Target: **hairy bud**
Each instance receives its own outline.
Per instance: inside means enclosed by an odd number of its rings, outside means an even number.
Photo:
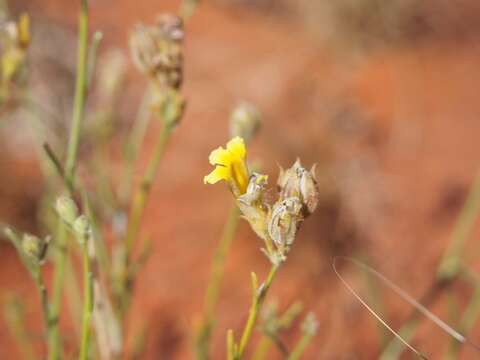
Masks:
[[[55,208],[60,218],[67,224],[72,225],[78,216],[78,208],[75,203],[70,197],[66,196],[60,196],[56,201]]]
[[[36,236],[26,233],[22,237],[21,243],[21,247],[24,253],[29,257],[35,261],[39,262],[43,261],[46,255],[49,240],[48,238],[42,239]]]
[[[248,143],[255,135],[260,127],[261,119],[259,111],[252,105],[248,103],[242,103],[236,107],[232,113],[230,119],[230,133],[231,137],[239,136],[243,138]]]

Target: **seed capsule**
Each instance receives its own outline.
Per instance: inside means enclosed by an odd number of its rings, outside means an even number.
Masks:
[[[238,197],[237,204],[244,217],[249,223],[254,231],[260,238],[265,239],[267,235],[266,222],[268,210],[263,200],[268,177],[262,174],[253,173],[250,177],[246,192],[246,193]]]
[[[296,197],[290,197],[276,203],[273,208],[269,216],[268,225],[268,233],[277,246],[288,246],[292,244],[295,238],[296,232],[300,224],[303,220],[303,217],[301,213],[302,209],[302,202]]]
[[[293,166],[286,170],[280,169],[280,174],[277,183],[280,193],[280,198],[285,199],[291,197],[298,197],[302,203],[304,215],[307,216],[311,214],[317,207],[319,199],[319,195],[317,183],[315,179],[315,164],[310,171],[309,171],[302,166],[299,159],[297,159]]]

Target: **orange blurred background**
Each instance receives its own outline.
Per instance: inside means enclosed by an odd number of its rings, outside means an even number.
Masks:
[[[228,140],[228,116],[240,99],[256,104],[264,116],[261,132],[248,151],[251,160],[259,160],[272,180],[277,178],[277,163],[287,168],[298,155],[307,167],[317,162],[321,197],[320,207],[301,229],[289,258],[268,295],[277,299],[282,310],[298,299],[318,316],[320,327],[304,359],[374,359],[380,351],[376,320],[348,293],[332,270],[332,258],[337,255],[360,257],[418,298],[435,281],[436,269],[480,163],[480,103],[477,99],[480,76],[480,5],[475,1],[434,2],[392,1],[389,6],[380,1],[289,1],[219,0],[202,2],[186,26],[184,91],[188,100],[187,114],[172,138],[156,179],[142,230],[154,240],[153,254],[139,278],[128,326],[130,347],[135,343],[135,334],[145,333],[147,347],[142,359],[192,359],[192,324],[200,312],[214,248],[220,236],[231,200],[223,186],[203,186],[202,177],[209,172],[208,153]],[[32,76],[58,96],[58,116],[69,120],[76,46],[74,35],[78,9],[76,2],[56,0],[16,0],[11,6],[14,13],[26,11],[32,14],[34,35]],[[16,124],[9,124],[0,136],[0,220],[16,225],[20,229],[34,231],[37,201],[43,188],[28,134],[15,135]],[[250,299],[250,270],[264,277],[269,265],[253,232],[242,222],[228,259],[213,340],[213,359],[224,358],[226,328],[240,330],[246,318]],[[104,32],[100,54],[116,47],[127,53],[127,33],[137,21],[152,22],[158,13],[176,10],[178,1],[91,0],[91,29]],[[36,292],[10,245],[0,243],[0,297],[14,291],[25,300],[27,314],[33,328],[40,329],[41,321]],[[412,343],[434,359],[446,352],[450,339],[425,320]],[[129,65],[129,74],[121,107],[122,121],[131,123],[146,81]],[[412,309],[391,293],[382,288],[388,322],[397,330]],[[20,356],[4,321],[0,319],[0,359],[16,359]],[[476,236],[480,234],[478,223],[467,244],[468,266],[474,271],[480,270],[480,259]],[[367,292],[359,270],[344,265],[339,270],[362,294]],[[463,309],[473,290],[462,282],[453,284],[457,304]],[[429,308],[448,321],[448,298],[440,296]],[[136,173],[139,177],[156,137],[151,131]],[[290,347],[299,335],[299,323],[283,338]],[[63,323],[66,342],[75,340],[69,322]],[[479,355],[466,347],[461,358],[470,359]],[[474,326],[470,338],[480,337],[480,326]],[[66,86],[48,83],[50,75]],[[282,358],[276,352],[269,359]]]

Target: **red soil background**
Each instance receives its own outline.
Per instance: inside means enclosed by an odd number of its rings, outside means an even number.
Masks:
[[[228,115],[238,100],[247,99],[258,105],[264,116],[263,130],[251,146],[251,159],[261,159],[272,179],[277,175],[276,163],[288,166],[298,155],[306,165],[318,162],[322,201],[319,211],[304,224],[288,260],[271,290],[270,297],[277,298],[282,309],[298,299],[319,318],[320,328],[304,358],[309,359],[375,359],[379,351],[376,322],[338,280],[331,268],[333,255],[364,255],[370,264],[418,298],[429,287],[480,161],[480,103],[477,98],[480,79],[480,50],[475,22],[480,13],[475,1],[461,1],[451,8],[430,2],[406,39],[376,43],[352,36],[350,41],[326,39],[303,26],[300,14],[254,6],[250,3],[203,2],[186,28],[185,61],[185,92],[189,102],[185,119],[172,138],[155,184],[143,228],[155,240],[153,253],[138,282],[129,324],[131,335],[145,327],[147,339],[146,359],[191,359],[191,325],[201,309],[211,259],[231,198],[222,186],[203,186],[202,177],[210,170],[207,160],[210,150],[227,141]],[[229,256],[218,311],[218,322],[214,337],[214,359],[224,358],[224,335],[227,327],[239,331],[246,318],[250,296],[249,271],[256,271],[262,279],[269,267],[251,231],[243,222]],[[8,148],[0,153],[0,219],[28,228],[41,187],[36,180],[39,172],[32,157],[20,157]],[[127,30],[138,21],[152,21],[157,13],[176,8],[177,2],[99,0],[91,2],[92,28],[105,32],[103,47],[126,47]],[[0,293],[15,291],[26,301],[29,319],[40,327],[39,308],[30,281],[9,246],[1,244]],[[71,2],[56,0],[15,1],[14,10],[29,10],[35,20],[53,22],[74,30],[77,8]],[[450,339],[425,321],[413,343],[435,359],[446,351]],[[398,329],[411,309],[385,290],[388,321]],[[13,359],[19,356],[4,322],[0,319],[0,359]],[[480,268],[476,239],[480,230],[477,225],[469,238],[466,253],[472,254],[468,264],[474,272]],[[137,75],[132,75],[133,91],[130,114],[134,112],[144,81]],[[342,274],[360,289],[364,286],[356,268],[341,266]],[[463,307],[472,290],[460,283],[453,289]],[[447,320],[446,302],[440,297],[432,309]],[[284,337],[290,347],[300,330],[298,325]],[[465,348],[461,358],[470,359],[479,355]],[[144,152],[146,156],[156,137],[149,136]],[[473,327],[471,339],[480,338],[480,326]]]

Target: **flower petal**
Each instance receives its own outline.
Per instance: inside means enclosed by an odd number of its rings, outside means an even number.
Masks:
[[[237,137],[232,138],[227,144],[227,149],[233,156],[235,158],[239,160],[243,160],[245,157],[246,153],[246,149],[244,141],[242,138],[237,136]]]
[[[229,165],[231,161],[231,155],[228,151],[221,147],[219,147],[211,152],[209,159],[210,164],[213,165],[221,164],[225,166]]]
[[[222,180],[229,180],[230,176],[230,172],[229,168],[222,166],[217,166],[211,173],[204,177],[204,183],[207,184],[214,184],[219,181]]]

